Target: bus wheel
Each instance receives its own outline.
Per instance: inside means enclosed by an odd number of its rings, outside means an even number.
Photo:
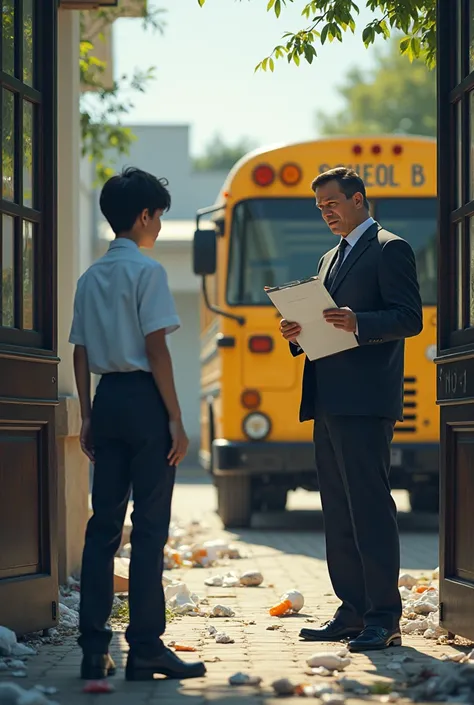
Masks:
[[[263,494],[260,503],[260,509],[264,511],[284,511],[286,507],[288,491],[283,487],[276,486],[274,487],[268,487],[263,490]]]
[[[420,486],[412,489],[409,493],[410,504],[412,512],[434,513],[438,513],[439,507],[439,490],[437,486]]]
[[[223,523],[225,528],[244,528],[250,526],[251,516],[251,494],[250,490],[251,486],[250,478],[245,476],[216,476],[218,507],[218,513]]]

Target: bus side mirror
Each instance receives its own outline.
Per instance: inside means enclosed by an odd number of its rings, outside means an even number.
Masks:
[[[213,275],[216,271],[216,235],[215,230],[196,230],[194,235],[193,248],[193,269],[195,274],[200,276]]]

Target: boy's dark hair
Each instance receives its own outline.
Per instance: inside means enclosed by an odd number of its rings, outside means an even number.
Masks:
[[[100,197],[100,209],[116,235],[131,230],[138,216],[147,208],[151,218],[158,209],[168,211],[171,205],[171,197],[167,187],[169,182],[163,178],[158,178],[149,173],[134,167],[128,167],[123,170],[121,174],[111,177],[103,186]]]
[[[313,191],[331,181],[336,181],[341,191],[347,198],[351,198],[356,193],[361,193],[364,198],[364,206],[369,210],[369,204],[367,199],[365,185],[361,177],[353,170],[349,168],[340,166],[329,170],[318,175],[313,181],[311,186]]]

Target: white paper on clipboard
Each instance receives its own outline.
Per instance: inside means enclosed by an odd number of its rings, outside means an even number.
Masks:
[[[269,290],[266,292],[272,302],[285,319],[296,322],[303,327],[297,342],[311,361],[357,347],[358,343],[355,334],[338,329],[326,322],[323,316],[323,311],[328,309],[337,307],[321,280],[317,276],[300,282],[293,283]]]

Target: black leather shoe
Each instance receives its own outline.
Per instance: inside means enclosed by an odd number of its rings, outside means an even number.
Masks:
[[[388,630],[382,627],[374,626],[366,626],[357,638],[349,642],[348,646],[350,651],[354,652],[385,649],[394,646],[402,646],[402,641],[401,634],[398,628],[394,630]]]
[[[80,677],[85,680],[101,680],[116,674],[116,666],[113,660],[109,654],[84,654],[81,665],[81,673]]]
[[[309,641],[317,641],[324,642],[339,641],[345,639],[355,639],[361,632],[364,627],[350,627],[341,622],[336,619],[333,619],[322,627],[317,629],[311,629],[305,628],[301,630],[299,636],[303,639]]]
[[[169,649],[165,649],[165,651],[158,656],[142,657],[129,653],[127,662],[125,675],[127,680],[132,681],[136,681],[153,680],[155,674],[163,675],[173,679],[178,679],[195,678],[204,676],[206,672],[206,668],[203,662],[185,662]]]

